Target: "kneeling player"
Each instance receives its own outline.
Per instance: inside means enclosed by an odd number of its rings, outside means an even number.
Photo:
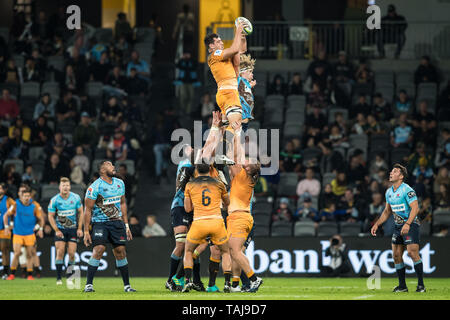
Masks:
[[[83,208],[79,195],[71,192],[71,184],[69,178],[61,177],[59,187],[60,193],[52,198],[49,204],[48,211],[48,218],[51,225],[55,232],[56,259],[55,263],[57,271],[57,285],[62,285],[61,277],[64,261],[63,261],[67,243],[67,250],[69,257],[68,266],[75,266],[75,254],[77,247],[77,239],[83,236],[82,228],[83,214]]]
[[[220,208],[222,203],[227,207],[229,203],[229,198],[224,184],[209,175],[210,169],[210,165],[204,163],[196,165],[198,176],[186,185],[184,205],[186,212],[193,212],[193,221],[187,236],[185,250],[184,263],[186,282],[182,292],[187,292],[193,288],[193,284],[191,280],[193,264],[193,253],[196,247],[205,242],[206,238],[210,237],[212,243],[218,246],[222,254],[222,264],[225,276],[225,284],[224,291],[229,293],[231,285],[230,283],[231,277],[231,260],[229,255],[228,238]]]
[[[116,170],[110,161],[102,161],[99,165],[98,169],[100,177],[89,186],[86,193],[85,202],[84,225],[84,242],[86,246],[93,244],[93,252],[88,264],[87,279],[84,292],[94,292],[93,285],[93,280],[101,259],[106,248],[106,244],[109,243],[113,246],[113,253],[116,259],[116,266],[120,270],[124,285],[124,292],[135,292],[136,290],[131,287],[129,281],[128,260],[127,262],[125,246],[126,242],[132,240],[132,235],[128,225],[127,210],[125,195],[125,186],[123,180],[114,177]],[[89,229],[91,225],[91,216],[92,218],[92,239]]]

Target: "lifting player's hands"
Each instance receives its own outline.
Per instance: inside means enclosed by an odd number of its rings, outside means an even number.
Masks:
[[[82,229],[77,229],[77,236],[78,238],[82,238],[83,237],[83,233]]]
[[[221,123],[221,113],[218,111],[213,111],[213,117],[212,126],[215,127],[219,127]]]
[[[127,240],[130,241],[133,239],[131,231],[129,227],[126,227],[126,230]]]
[[[92,244],[92,240],[90,235],[89,232],[85,232],[84,235],[84,243],[86,247],[88,247]]]
[[[256,85],[256,80],[252,80],[251,82],[250,80],[250,84],[251,88],[255,87]]]
[[[245,34],[243,30],[244,26],[245,25],[241,22],[240,21],[236,27],[236,33],[241,34],[243,36],[245,36]]]
[[[405,223],[402,228],[401,231],[401,235],[404,236],[402,235],[407,235],[409,233],[410,225]]]
[[[378,228],[378,224],[376,223],[372,226],[371,231],[372,236],[374,236],[375,238]]]

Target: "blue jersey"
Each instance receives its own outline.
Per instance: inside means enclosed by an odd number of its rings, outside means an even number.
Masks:
[[[395,224],[400,225],[404,224],[408,220],[411,210],[410,204],[414,201],[418,200],[415,192],[407,183],[402,183],[397,190],[394,191],[393,186],[389,188],[386,192],[386,201],[390,206],[392,210],[394,218]],[[413,222],[419,224],[417,215]]]
[[[34,228],[37,222],[37,218],[39,218],[42,214],[42,208],[38,203],[34,201],[30,201],[29,204],[25,205],[17,198],[14,205],[8,209],[14,212],[14,221],[13,234],[25,236],[34,234]]]
[[[68,198],[64,199],[60,194],[58,194],[52,198],[50,202],[48,208],[48,212],[56,213],[56,224],[59,229],[72,228],[77,228],[77,213],[78,209],[82,206],[80,196],[74,193],[70,192]]]
[[[88,187],[85,198],[95,200],[95,202],[92,214],[92,222],[104,222],[121,219],[122,215],[120,203],[121,203],[121,197],[125,195],[125,187],[124,182],[120,179],[113,177],[111,184],[100,178],[95,181]]]
[[[251,85],[250,84],[247,80],[241,77],[238,77],[238,89],[240,100],[240,101],[242,108],[242,120],[249,119],[253,119],[252,115],[252,111],[254,106],[254,97],[252,91]]]
[[[176,207],[184,207],[184,188],[178,188],[178,184],[179,182],[182,178],[179,173],[181,173],[183,168],[193,168],[193,166],[190,162],[188,158],[179,162],[177,170],[177,189],[171,205],[171,210]]]

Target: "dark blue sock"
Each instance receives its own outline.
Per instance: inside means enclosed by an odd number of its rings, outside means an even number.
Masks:
[[[63,265],[63,260],[56,260],[55,263],[57,274],[57,280],[61,280]]]
[[[423,286],[424,286],[423,279],[423,264],[421,260],[418,261],[414,263],[414,268],[417,275],[418,281],[418,285]]]
[[[98,268],[100,261],[100,260],[92,258],[91,258],[88,263],[87,277],[87,281],[86,284],[93,284],[93,280],[96,272]]]
[[[198,258],[194,259],[193,272],[193,282],[195,283],[199,283],[201,281],[200,274],[200,257],[196,257]]]
[[[247,287],[250,286],[250,282],[247,276],[244,271],[241,271],[240,280],[241,278],[242,285],[243,287]]]
[[[177,270],[177,269],[182,258],[183,257],[179,257],[173,254],[172,254],[170,258],[170,271],[168,279],[169,280],[176,274]]]
[[[399,286],[402,288],[406,288],[406,283],[405,279],[406,269],[404,263],[399,263],[401,264],[395,264],[395,266],[398,276],[399,282]]]
[[[123,280],[124,286],[130,285],[129,284],[129,278],[128,263],[126,258],[125,258],[121,260],[116,260],[116,265],[118,269],[119,269]]]

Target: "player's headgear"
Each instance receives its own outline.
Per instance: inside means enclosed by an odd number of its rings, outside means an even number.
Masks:
[[[220,36],[216,33],[212,33],[207,35],[206,35],[204,39],[204,41],[205,45],[208,49],[210,44],[214,43],[214,39],[219,37]]]
[[[239,72],[252,71],[254,70],[254,68],[256,60],[251,58],[250,54],[241,54],[240,57],[240,61]]]
[[[394,164],[393,168],[398,168],[400,171],[403,177],[403,181],[405,181],[408,177],[408,173],[406,167],[405,167],[398,163],[397,163],[395,164]]]

